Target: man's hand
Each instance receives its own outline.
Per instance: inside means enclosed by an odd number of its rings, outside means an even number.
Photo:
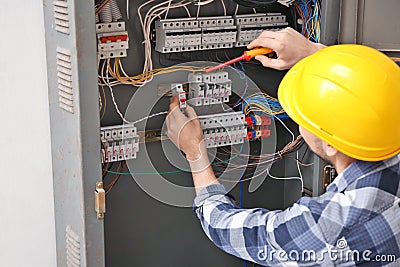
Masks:
[[[167,128],[168,129],[167,134],[170,139],[180,150],[186,154],[186,158],[190,161],[194,161],[200,159],[202,155],[206,150],[204,145],[204,141],[203,132],[201,127],[200,122],[193,108],[187,105],[186,110],[187,116],[181,112],[179,106],[179,102],[177,97],[172,97],[168,113],[166,120]]]
[[[178,98],[172,97],[166,121],[167,127],[168,128],[167,135],[178,148],[185,153],[190,165],[192,171],[192,175],[197,194],[200,194],[201,189],[211,184],[217,184],[218,182],[209,161],[205,145],[203,133],[200,122],[193,108],[187,105],[186,110],[187,116],[182,113],[179,107],[179,103]]]
[[[280,31],[264,31],[258,38],[254,40],[248,45],[248,50],[257,47],[267,47],[273,49],[277,55],[276,60],[262,55],[254,57],[258,60],[266,67],[273,68],[278,70],[289,69],[299,61],[308,56],[325,47],[324,45],[312,42],[298,32],[291,28],[286,28]]]

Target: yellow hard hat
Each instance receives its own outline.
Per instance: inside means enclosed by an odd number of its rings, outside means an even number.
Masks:
[[[346,44],[327,47],[302,60],[290,69],[281,82],[278,92],[278,97],[282,106],[287,113],[296,123],[345,154],[356,159],[368,161],[377,161],[385,159],[400,153],[400,69],[392,60],[382,53],[372,48],[360,45]]]

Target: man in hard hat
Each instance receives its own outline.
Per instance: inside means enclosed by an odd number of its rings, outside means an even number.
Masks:
[[[236,206],[223,187],[218,182],[209,163],[203,140],[202,129],[194,111],[191,107],[186,108],[187,116],[180,111],[177,99],[173,98],[167,118],[168,136],[185,154],[191,166],[194,183],[196,189],[195,210],[206,234],[218,247],[233,255],[262,265],[301,266],[354,266],[367,263],[371,266],[400,266],[400,155],[400,68],[386,56],[377,50],[362,45],[338,45],[325,48],[321,45],[311,43],[293,30],[287,29],[280,32],[265,32],[250,44],[249,48],[260,46],[273,48],[278,56],[276,60],[260,56],[256,57],[266,66],[281,69],[292,67],[283,79],[278,90],[278,96],[282,106],[290,117],[299,124],[300,132],[312,151],[335,167],[339,174],[323,195],[311,198],[303,197],[287,210],[243,209]]]

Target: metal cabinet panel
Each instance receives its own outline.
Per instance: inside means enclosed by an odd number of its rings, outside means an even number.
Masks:
[[[339,39],[340,43],[355,43],[367,45],[383,51],[394,52],[400,52],[400,33],[398,13],[400,9],[400,1],[396,0],[385,0],[381,1],[369,0],[341,0],[341,7],[340,24]]]
[[[104,244],[103,221],[97,219],[94,207],[94,192],[97,181],[101,180],[99,132],[99,121],[95,34],[94,1],[80,1],[76,0],[60,1],[43,0],[45,22],[50,113],[55,209],[57,256],[57,266],[104,266]]]

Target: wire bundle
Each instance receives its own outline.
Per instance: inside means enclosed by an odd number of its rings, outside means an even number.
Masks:
[[[241,178],[240,182],[249,181],[257,178],[266,174],[270,177],[277,180],[299,180],[301,183],[301,188],[303,188],[303,180],[302,175],[300,169],[300,165],[306,166],[310,166],[313,164],[303,164],[299,159],[299,150],[305,142],[301,135],[297,137],[297,138],[290,142],[281,150],[272,154],[263,154],[258,156],[243,154],[240,152],[235,152],[240,154],[236,157],[239,159],[245,157],[249,158],[249,162],[245,164],[237,164],[230,162],[230,166],[229,170],[224,170],[221,172],[227,172],[232,171],[238,169],[254,169],[254,173],[250,172]],[[288,156],[293,153],[296,153],[296,157],[290,157],[297,162],[297,166],[299,173],[299,177],[277,177],[271,174],[270,171],[272,164]],[[225,148],[223,148],[221,153],[225,153],[225,155],[230,155],[232,152]],[[231,182],[238,182],[233,180],[219,178],[220,181]]]
[[[99,85],[102,90],[103,100],[100,96],[100,107],[103,107],[103,111],[101,117],[103,117],[106,109],[107,105],[104,89],[105,86],[109,88],[110,93],[112,101],[118,114],[122,120],[126,123],[132,123],[125,119],[117,104],[114,96],[113,87],[117,85],[123,84],[127,84],[137,86],[143,85],[148,81],[149,77],[153,77],[155,75],[171,73],[179,71],[198,72],[205,71],[206,67],[186,66],[173,66],[171,67],[154,69],[134,76],[128,76],[124,70],[121,63],[120,59],[116,58],[115,60],[107,59],[98,61],[98,66],[99,72],[98,77]]]
[[[187,7],[192,1],[183,0],[176,3],[172,3],[172,0],[168,1],[163,1],[162,3],[156,4],[150,7],[143,19],[141,11],[147,5],[154,2],[156,0],[150,0],[140,5],[138,9],[138,13],[143,33],[143,37],[144,51],[145,57],[143,69],[143,73],[150,73],[153,68],[151,40],[150,41],[151,31],[152,31],[151,26],[153,22],[156,18],[160,18],[163,14],[167,14],[170,9],[179,8],[184,8],[190,18],[190,13]],[[145,83],[152,79],[152,75],[146,77]]]
[[[302,34],[314,42],[320,42],[320,24],[321,18],[320,9],[321,3],[320,5],[320,0],[298,0],[292,2],[302,20]]]
[[[301,135],[297,137],[297,138],[290,142],[281,150],[271,154],[265,154],[254,156],[256,155],[250,155],[241,153],[241,151],[234,152],[235,155],[238,154],[236,157],[243,157],[247,158],[251,161],[244,164],[240,164],[228,163],[235,167],[230,170],[239,169],[245,167],[254,168],[260,165],[269,166],[266,164],[274,163],[282,159],[290,154],[298,151],[305,142]],[[223,155],[229,155],[233,152],[226,148],[222,148],[220,153]],[[222,161],[220,157],[216,157],[217,161]]]
[[[285,119],[289,118],[283,109],[280,104],[278,100],[272,97],[265,93],[260,92],[252,95],[244,99],[242,105],[242,110],[245,115],[255,114],[259,115],[263,114],[268,115],[274,118]]]

